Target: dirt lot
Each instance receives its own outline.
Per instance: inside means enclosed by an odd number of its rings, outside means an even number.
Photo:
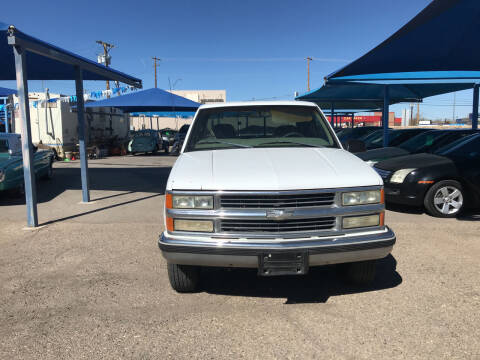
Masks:
[[[165,263],[157,247],[157,238],[162,229],[163,192],[168,174],[175,158],[161,155],[101,159],[91,162],[92,204],[78,204],[81,199],[78,163],[56,163],[54,181],[39,183],[39,220],[44,227],[37,230],[21,230],[25,225],[25,208],[21,201],[1,195],[0,201],[0,359],[25,358],[130,358],[139,359],[192,358],[271,359],[294,358],[460,358],[480,359],[480,238],[480,216],[471,214],[460,219],[442,220],[432,218],[418,211],[387,211],[387,222],[396,232],[398,240],[392,255],[380,262],[378,280],[368,289],[347,286],[338,278],[334,267],[315,269],[307,277],[259,278],[251,271],[209,270],[203,274],[204,292],[182,296],[171,290],[168,282]]]

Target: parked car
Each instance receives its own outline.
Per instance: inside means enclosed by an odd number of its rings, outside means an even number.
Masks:
[[[306,274],[310,267],[344,262],[349,279],[358,283],[368,283],[374,280],[377,259],[388,256],[395,242],[395,235],[384,223],[383,183],[379,175],[370,167],[354,155],[344,150],[318,106],[310,102],[280,101],[202,105],[197,111],[181,154],[173,166],[167,184],[165,202],[165,230],[159,238],[159,246],[168,264],[168,273],[171,286],[179,292],[195,291],[199,285],[200,267],[206,266],[256,268],[260,276]]]
[[[177,155],[179,154],[183,146],[184,141],[188,132],[190,125],[186,124],[184,124],[176,134],[175,137],[174,143],[172,147],[172,154]]]
[[[411,129],[401,129],[397,130],[389,129],[388,132],[389,146],[398,146],[411,138],[429,130],[425,128],[415,128]],[[383,147],[383,142],[384,134],[383,130],[378,130],[360,139],[364,142],[367,150],[375,149]]]
[[[364,126],[362,127],[346,128],[338,132],[337,135],[342,144],[346,144],[349,140],[358,140],[378,130],[382,129],[382,127],[374,126]]]
[[[163,144],[162,139],[158,131],[154,130],[146,129],[148,130],[142,130],[132,133],[132,138],[128,145],[128,150],[131,154],[142,153],[155,153],[159,150],[163,148]]]
[[[377,162],[404,155],[420,153],[431,153],[442,147],[459,139],[472,134],[477,130],[465,129],[459,130],[430,130],[422,133],[396,146],[382,148],[369,150],[368,151],[355,154],[360,158],[373,166]]]
[[[167,128],[160,130],[162,134],[162,137],[163,141],[167,141],[170,147],[171,146],[173,145],[175,138],[176,133],[177,135],[177,131],[173,129]]]
[[[480,206],[480,134],[473,134],[437,150],[434,154],[418,154],[403,156],[377,163],[374,167],[384,180],[385,186],[385,194],[387,202],[397,203],[415,206],[424,206],[429,214],[438,217],[453,217],[458,215],[465,206]]]
[[[24,176],[21,139],[19,134],[7,133],[0,133],[0,191],[11,190],[19,190],[23,193],[24,185]],[[36,178],[44,178],[51,179],[53,176],[53,170],[54,152],[51,150],[39,150],[34,147],[33,161]]]

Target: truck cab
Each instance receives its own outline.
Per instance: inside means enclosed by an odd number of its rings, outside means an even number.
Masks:
[[[201,106],[195,116],[181,151],[168,179],[165,200],[165,230],[159,238],[158,244],[168,264],[169,279],[173,288],[180,292],[198,291],[201,266],[255,268],[260,276],[302,275],[308,273],[310,267],[330,264],[347,263],[349,279],[360,284],[375,280],[375,260],[388,256],[396,240],[394,233],[385,223],[383,182],[379,175],[359,158],[343,149],[340,142],[320,109],[314,103],[293,101],[248,102],[208,105]]]

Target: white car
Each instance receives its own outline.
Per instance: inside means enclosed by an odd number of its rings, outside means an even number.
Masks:
[[[293,101],[271,102],[248,102],[208,105],[201,106],[197,112],[188,133],[180,155],[171,172],[167,184],[165,202],[165,230],[159,239],[159,246],[168,264],[169,279],[173,288],[181,293],[198,290],[201,266],[257,268],[260,276],[304,274],[313,266],[348,262],[347,272],[350,279],[358,283],[367,283],[375,280],[375,260],[388,256],[396,240],[394,233],[384,223],[384,196],[382,179],[375,171],[356,156],[344,150],[320,109],[314,103]]]

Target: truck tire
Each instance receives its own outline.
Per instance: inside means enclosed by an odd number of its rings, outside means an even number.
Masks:
[[[368,261],[355,262],[346,264],[346,277],[349,282],[358,285],[368,285],[372,283],[375,279],[376,271],[376,260],[370,260]]]
[[[182,293],[194,292],[198,289],[200,281],[200,271],[199,267],[186,265],[170,264],[167,265],[168,269],[168,275],[171,287],[177,292]]]
[[[49,163],[47,171],[43,178],[43,179],[48,180],[54,179],[53,178],[54,174],[53,169],[53,158],[52,158]]]
[[[461,212],[464,207],[465,199],[462,186],[458,181],[452,180],[444,180],[432,185],[425,195],[424,201],[424,205],[427,211],[431,216],[447,218],[455,217]]]

